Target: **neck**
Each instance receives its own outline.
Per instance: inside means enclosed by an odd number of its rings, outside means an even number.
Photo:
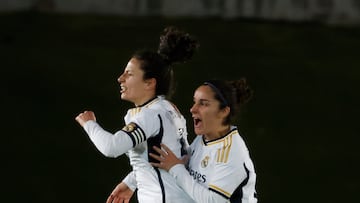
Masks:
[[[136,107],[140,107],[145,105],[155,98],[157,96],[154,95],[150,95],[152,96],[149,96],[143,99],[142,100],[135,103],[134,103]]]
[[[220,126],[216,132],[205,135],[204,134],[205,140],[210,141],[217,139],[223,136],[230,131],[230,125],[222,125],[221,128]]]

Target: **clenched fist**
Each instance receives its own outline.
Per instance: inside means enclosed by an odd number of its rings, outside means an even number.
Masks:
[[[91,120],[96,121],[96,118],[94,112],[90,111],[84,111],[84,112],[79,114],[75,119],[82,127],[87,121]]]

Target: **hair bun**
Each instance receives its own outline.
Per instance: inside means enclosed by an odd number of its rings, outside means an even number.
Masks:
[[[159,45],[158,52],[164,58],[166,62],[170,64],[175,63],[182,63],[187,61],[191,59],[194,53],[199,46],[198,41],[194,37],[187,33],[173,26],[168,26],[170,27],[166,27],[160,37],[160,41]]]
[[[244,104],[248,102],[252,97],[253,95],[253,91],[249,85],[248,84],[246,78],[242,78],[238,80],[231,81],[231,85],[235,88],[236,94],[236,98],[238,103],[240,104]]]

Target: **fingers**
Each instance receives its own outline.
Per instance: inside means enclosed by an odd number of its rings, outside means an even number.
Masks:
[[[96,121],[96,118],[94,112],[90,111],[84,111],[84,112],[79,114],[75,119],[82,127],[85,123],[86,122],[90,120]]]
[[[173,155],[175,154],[164,144],[160,144],[162,148],[160,149],[159,147],[155,146],[153,146],[153,149],[162,156]]]
[[[163,150],[156,146],[153,146],[153,148],[156,152],[162,156],[166,156],[167,154],[167,152]]]
[[[106,202],[107,203],[123,203],[124,201],[126,202],[130,201],[122,198],[120,198],[116,197],[112,195],[111,195]],[[111,200],[110,198],[111,196]]]
[[[151,153],[149,154],[150,156],[158,161],[162,162],[163,161],[169,156],[170,157],[174,157],[175,155],[165,144],[161,144],[162,149],[158,148],[160,147],[154,146],[153,147],[153,148],[159,155]]]
[[[84,125],[84,121],[82,117],[82,114],[79,114],[75,119],[82,127]]]
[[[162,168],[162,162],[164,159],[164,157],[151,153],[149,153],[150,156],[156,160],[160,162],[158,163],[150,162],[150,163],[153,167]],[[155,148],[155,146],[154,148],[155,150],[158,150],[163,151],[158,148],[156,146],[156,149]]]
[[[115,197],[111,194],[108,198],[106,202],[107,203],[112,203],[112,202],[114,198]]]
[[[166,145],[161,143],[162,144],[160,144],[163,149],[163,151],[167,152],[166,153],[166,155],[171,154],[172,156],[173,153]]]
[[[151,153],[149,153],[150,156],[158,161],[160,161],[161,162],[164,158],[155,154]]]
[[[162,162],[158,163],[150,162],[150,163],[153,167],[162,168],[161,166],[163,165],[159,164]]]
[[[115,197],[112,203],[123,203],[122,199],[120,198]]]
[[[75,120],[79,122],[82,118],[83,117],[83,113],[79,113],[81,114],[78,114],[78,116],[76,116]]]

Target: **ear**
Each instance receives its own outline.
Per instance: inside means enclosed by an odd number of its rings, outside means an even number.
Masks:
[[[151,89],[155,90],[156,88],[156,79],[154,78],[149,78],[151,79],[146,79],[145,82],[145,88],[148,90],[153,90]]]
[[[226,117],[230,114],[230,108],[231,107],[227,106],[225,108],[221,110],[221,113],[224,119]]]

